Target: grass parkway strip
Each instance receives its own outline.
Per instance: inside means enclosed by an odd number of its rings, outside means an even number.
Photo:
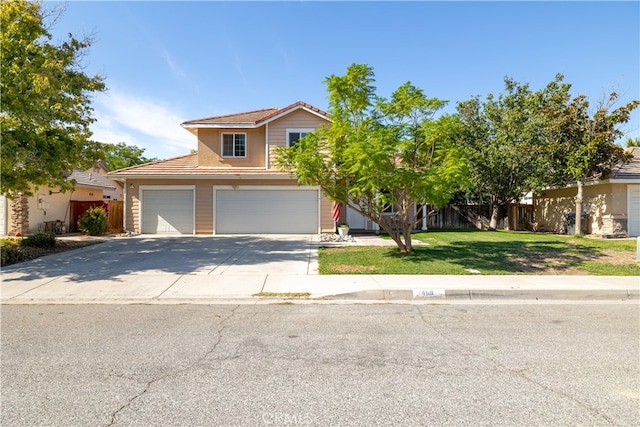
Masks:
[[[500,231],[492,232],[475,230],[465,231],[433,231],[416,233],[411,237],[424,245],[414,245],[414,252],[410,254],[400,254],[395,247],[343,247],[321,248],[319,255],[319,274],[425,274],[448,275],[482,274],[486,275],[513,274],[546,274],[628,276],[640,276],[640,263],[636,261],[636,239],[622,239],[610,240],[537,233]]]

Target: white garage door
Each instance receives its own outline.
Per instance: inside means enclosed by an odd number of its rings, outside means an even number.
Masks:
[[[640,185],[628,185],[627,187],[628,197],[627,201],[628,215],[628,235],[631,237],[635,237],[640,236]]]
[[[142,190],[142,233],[149,234],[194,234],[194,191],[190,189],[188,190]]]
[[[217,189],[215,197],[215,227],[216,233],[260,234],[278,233],[309,234],[318,233],[319,227],[319,190],[294,189],[288,190],[277,189],[273,190],[240,190],[231,190]]]

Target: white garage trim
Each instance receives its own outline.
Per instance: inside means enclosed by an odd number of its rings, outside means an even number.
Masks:
[[[636,185],[627,185],[627,231],[629,237],[636,237],[640,236],[640,184]]]
[[[138,212],[138,216],[140,227],[140,232],[144,231],[144,192],[147,191],[180,190],[191,190],[193,203],[192,210],[192,227],[191,234],[195,234],[195,222],[196,202],[195,185],[139,185],[138,199],[139,207]]]
[[[218,191],[270,191],[289,192],[294,191],[315,192],[316,214],[317,223],[313,232],[317,233],[321,233],[321,195],[320,188],[316,186],[251,186],[217,185],[219,186],[213,186],[213,234],[218,233],[217,226],[218,213],[216,204],[218,199]],[[260,212],[255,212],[255,215],[259,220]]]

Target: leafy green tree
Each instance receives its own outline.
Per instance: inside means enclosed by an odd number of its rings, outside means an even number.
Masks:
[[[629,161],[631,156],[614,142],[624,134],[619,126],[629,121],[631,112],[640,105],[639,101],[633,101],[617,108],[612,109],[619,97],[617,93],[611,93],[607,101],[600,102],[594,114],[589,111],[589,102],[586,96],[580,95],[572,98],[567,89],[558,93],[556,99],[543,111],[546,117],[545,127],[550,165],[549,177],[553,178],[553,184],[562,185],[573,183],[577,184],[575,235],[581,234],[583,191],[584,182],[591,179],[606,178],[617,163]]]
[[[115,144],[105,144],[101,147],[102,153],[101,158],[107,167],[112,171],[128,167],[156,161],[156,158],[147,158],[143,156],[145,149],[132,145],[128,145],[123,142]]]
[[[627,148],[634,147],[640,147],[640,137],[634,137],[636,138],[631,137],[627,137],[625,140],[625,144]]]
[[[58,45],[51,43],[52,37],[44,23],[45,18],[41,3],[22,0],[0,2],[0,61],[2,72],[0,87],[2,95],[0,125],[2,142],[0,150],[1,164],[0,192],[12,198],[31,194],[34,187],[47,184],[65,189],[71,188],[72,184],[65,179],[65,173],[78,168],[89,168],[98,158],[90,139],[89,125],[94,121],[90,100],[91,94],[105,89],[102,77],[86,75],[80,63],[82,56],[91,43],[89,39],[79,40],[70,35],[67,40]]]
[[[293,147],[278,149],[277,162],[280,168],[294,171],[300,184],[320,187],[325,195],[334,202],[347,205],[378,224],[396,243],[401,252],[412,252],[411,231],[417,220],[414,216],[415,202],[444,206],[465,179],[465,167],[461,150],[453,144],[461,125],[454,116],[443,116],[434,120],[435,113],[445,105],[445,101],[426,97],[422,90],[408,83],[400,86],[388,100],[375,94],[373,69],[365,64],[352,64],[343,76],[332,75],[324,80],[329,94],[329,109],[332,125],[310,133]]]
[[[542,132],[544,117],[539,111],[552,100],[553,94],[564,89],[567,85],[562,83],[562,76],[558,75],[545,89],[533,92],[527,84],[521,84],[509,78],[504,78],[505,92],[498,95],[488,94],[484,101],[477,97],[458,103],[457,110],[464,129],[459,142],[464,146],[469,162],[469,197],[482,201],[489,201],[492,207],[489,229],[496,229],[499,213],[505,211],[509,204],[517,202],[524,194],[541,189],[546,185],[548,165],[544,154],[544,136]]]

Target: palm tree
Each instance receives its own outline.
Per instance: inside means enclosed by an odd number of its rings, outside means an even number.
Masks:
[[[631,137],[627,137],[625,140],[625,143],[627,148],[632,147],[640,147],[640,137],[634,137],[636,138]]]

